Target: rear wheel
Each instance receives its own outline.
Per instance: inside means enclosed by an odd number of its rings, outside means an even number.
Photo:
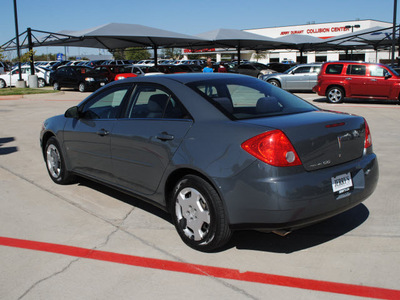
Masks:
[[[81,92],[85,92],[86,91],[86,87],[84,83],[82,82],[81,82],[78,87],[78,90]]]
[[[205,180],[197,176],[191,175],[187,175],[181,179],[175,187],[173,197],[170,202],[170,208],[172,213],[175,226],[182,240],[189,246],[197,250],[204,251],[210,251],[221,247],[228,242],[231,236],[231,231],[229,227],[224,207],[221,199],[215,189]]]
[[[59,83],[58,82],[54,82],[53,85],[53,90],[60,90],[61,87]]]
[[[343,102],[344,96],[344,90],[340,87],[334,86],[336,87],[332,87],[327,90],[326,95],[328,102],[333,103],[339,103]]]
[[[272,85],[277,87],[281,87],[281,85],[279,81],[274,79],[270,79],[272,80],[266,81]]]
[[[70,183],[74,181],[74,176],[67,170],[66,166],[65,161],[61,152],[59,144],[55,137],[50,137],[46,144],[45,153],[44,151],[46,166],[49,174],[51,178],[55,183],[62,184],[66,184]]]
[[[4,80],[2,79],[0,79],[0,88],[5,88],[6,86],[6,84]]]

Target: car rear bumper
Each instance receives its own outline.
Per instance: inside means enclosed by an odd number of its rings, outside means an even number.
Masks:
[[[290,230],[305,226],[328,218],[347,210],[359,204],[372,194],[376,187],[379,175],[378,163],[375,154],[368,154],[357,160],[333,167],[310,172],[305,172],[303,166],[283,169],[272,169],[259,161],[255,162],[231,182],[218,180],[228,213],[231,227],[241,229],[257,229],[274,230],[281,229]],[[341,194],[333,193],[332,182],[332,177],[351,172],[353,186],[350,190]]]

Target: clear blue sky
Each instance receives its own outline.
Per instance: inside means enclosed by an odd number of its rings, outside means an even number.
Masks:
[[[342,21],[349,21],[357,19],[370,19],[389,22],[393,22],[393,10],[394,0],[257,0],[167,0],[75,0],[36,0],[17,0],[19,32],[24,32],[29,26],[33,29],[56,32],[62,30],[78,30],[85,29],[108,23],[122,23],[139,24],[192,35],[220,28],[247,29],[305,24],[311,21],[319,23]],[[15,29],[13,0],[1,0],[0,33],[0,46],[15,36]],[[37,48],[38,53],[56,53],[57,49],[53,47],[44,48]],[[71,56],[75,54],[76,48],[70,47]],[[397,20],[399,24],[400,17],[398,12]],[[94,50],[88,50],[92,53],[99,53]]]

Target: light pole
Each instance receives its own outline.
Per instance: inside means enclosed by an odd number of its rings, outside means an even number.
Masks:
[[[360,25],[358,24],[354,24],[356,25],[346,25],[345,27],[346,29],[350,29],[351,27],[351,31],[352,33],[354,32],[354,28],[360,28]],[[353,57],[353,48],[351,51],[351,58],[350,58],[352,61]]]
[[[17,81],[22,81],[21,66],[20,53],[19,36],[18,25],[17,8],[16,0],[13,1],[14,5],[14,12],[15,22],[16,38],[17,50],[18,62],[18,66],[19,80]]]
[[[395,49],[396,32],[395,31],[396,27],[396,23],[397,7],[397,0],[394,0],[393,16],[393,20],[392,37],[392,47],[391,62],[391,66],[394,67],[394,63]]]

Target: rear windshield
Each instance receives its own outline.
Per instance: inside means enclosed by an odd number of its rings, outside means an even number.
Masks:
[[[301,99],[279,88],[275,87],[270,84],[258,79],[249,77],[245,78],[235,78],[221,79],[193,82],[186,84],[191,88],[198,92],[211,102],[223,112],[232,118],[237,120],[272,116],[292,114],[318,110],[316,107]]]

